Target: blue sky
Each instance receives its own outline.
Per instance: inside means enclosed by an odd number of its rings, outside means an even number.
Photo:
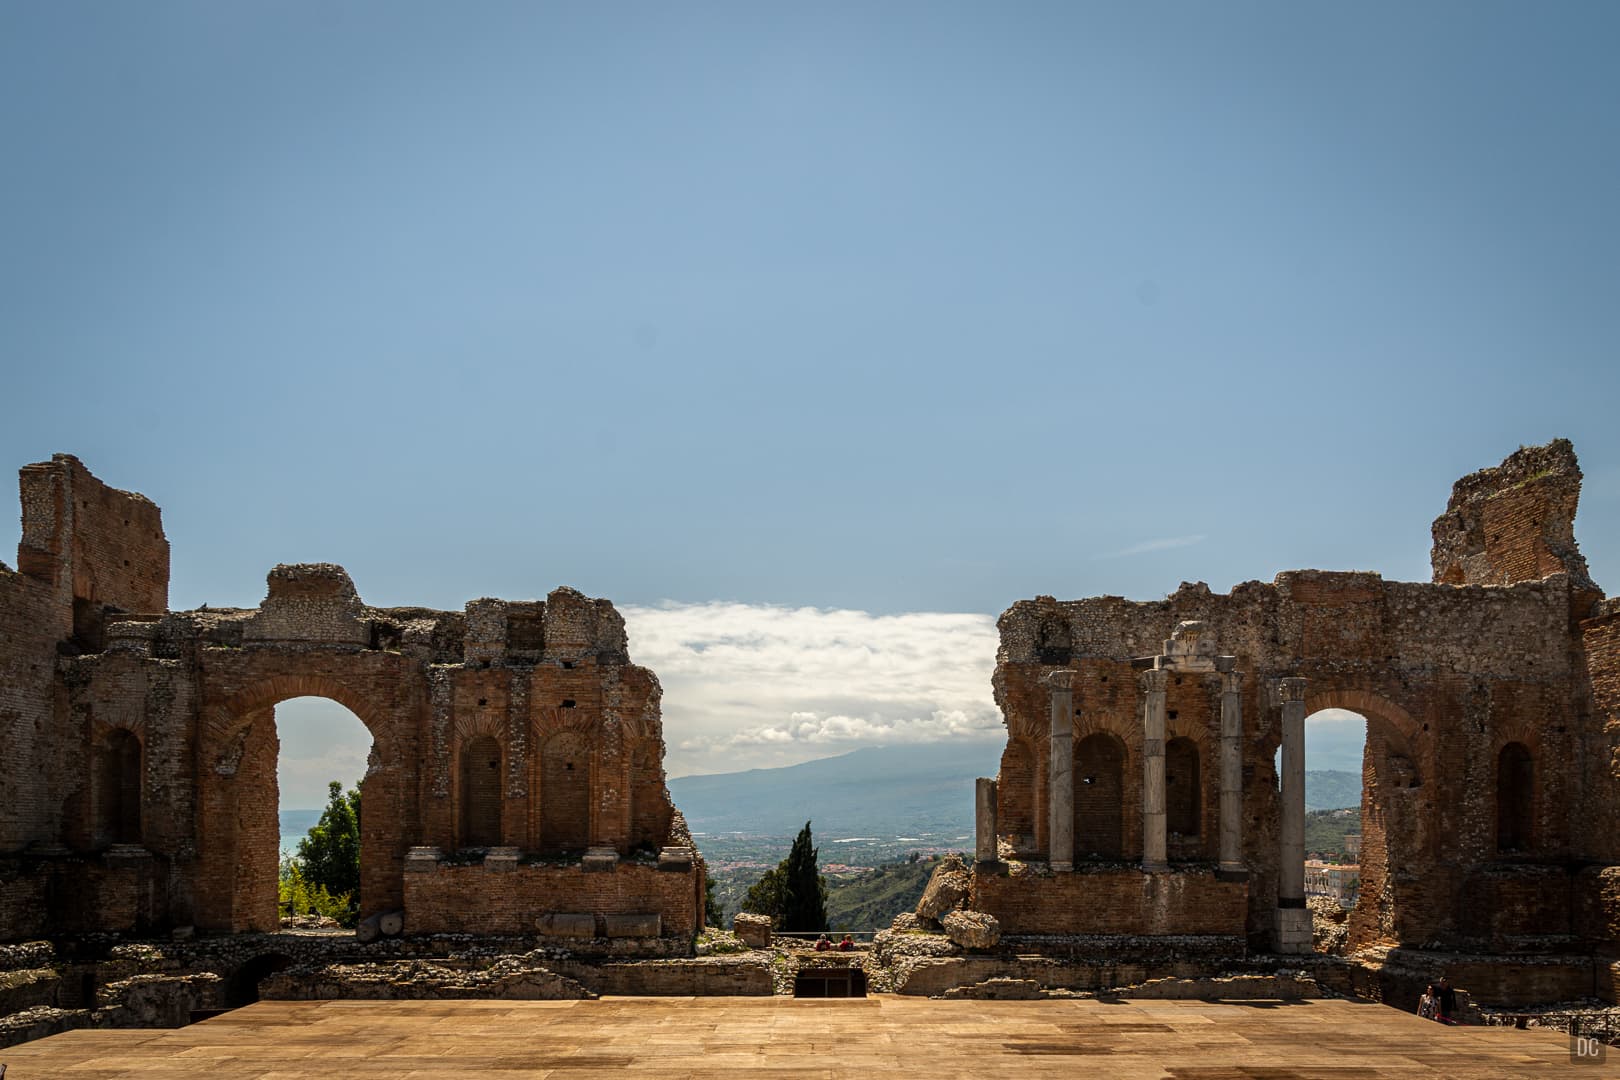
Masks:
[[[1032,594],[1160,596],[1190,578],[1222,589],[1290,567],[1361,568],[1426,579],[1429,526],[1458,476],[1558,434],[1573,438],[1588,475],[1578,532],[1600,584],[1619,566],[1620,434],[1610,420],[1620,377],[1620,66],[1612,62],[1620,15],[1615,4],[691,4],[17,3],[0,5],[0,462],[7,468],[72,450],[107,480],[158,500],[174,547],[173,605],[257,603],[271,564],[321,559],[344,563],[368,602],[458,607],[475,596],[535,597],[564,582],[628,606],[740,604],[869,613],[994,613]]]

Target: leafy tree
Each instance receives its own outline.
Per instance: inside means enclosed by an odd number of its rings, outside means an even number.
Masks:
[[[305,877],[298,861],[291,857],[284,857],[280,865],[278,892],[279,913],[282,917],[316,915],[328,917],[342,922],[349,917],[352,909],[352,894],[344,893],[334,897],[323,885],[311,885]]]
[[[361,795],[358,786],[345,793],[339,781],[329,783],[329,801],[318,822],[298,844],[296,862],[303,877],[311,887],[323,888],[332,896],[346,895],[349,900],[349,912],[338,921],[351,926],[357,921],[360,878],[360,829]]]
[[[718,928],[723,927],[724,919],[723,905],[717,895],[717,880],[705,871],[705,913],[704,922],[706,926]]]
[[[785,893],[786,859],[781,864],[765,873],[748,891],[739,905],[741,911],[770,916],[774,924],[780,928],[785,909]]]
[[[781,868],[783,872],[783,914],[780,928],[785,932],[820,932],[828,929],[826,911],[826,885],[818,870],[818,851],[812,844],[811,822],[807,822],[795,840],[792,848]]]

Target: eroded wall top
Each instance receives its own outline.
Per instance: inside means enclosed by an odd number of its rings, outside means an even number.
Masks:
[[[1575,591],[1602,594],[1592,579],[1573,535],[1582,477],[1573,447],[1567,439],[1556,439],[1544,446],[1522,447],[1498,466],[1473,473],[1456,482],[1445,513],[1433,522],[1431,561],[1435,583],[1501,585],[1540,579],[1559,572],[1568,573]]]

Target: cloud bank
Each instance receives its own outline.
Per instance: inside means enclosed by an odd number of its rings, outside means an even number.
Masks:
[[[978,614],[916,613],[881,616],[859,611],[713,602],[624,608],[633,662],[652,668],[664,687],[663,711],[668,771],[673,776],[785,765],[840,753],[861,746],[995,738],[1003,729],[989,687],[998,642],[993,616]]]

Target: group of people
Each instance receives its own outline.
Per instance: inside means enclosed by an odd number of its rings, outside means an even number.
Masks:
[[[850,935],[847,932],[835,946],[827,934],[823,933],[818,938],[814,946],[816,951],[821,952],[833,950],[842,951],[853,951],[856,946]]]
[[[1437,983],[1428,985],[1418,1004],[1417,1013],[1420,1017],[1431,1019],[1444,1024],[1453,1025],[1457,1023],[1455,1016],[1457,1005],[1456,992],[1446,977],[1442,976]]]

